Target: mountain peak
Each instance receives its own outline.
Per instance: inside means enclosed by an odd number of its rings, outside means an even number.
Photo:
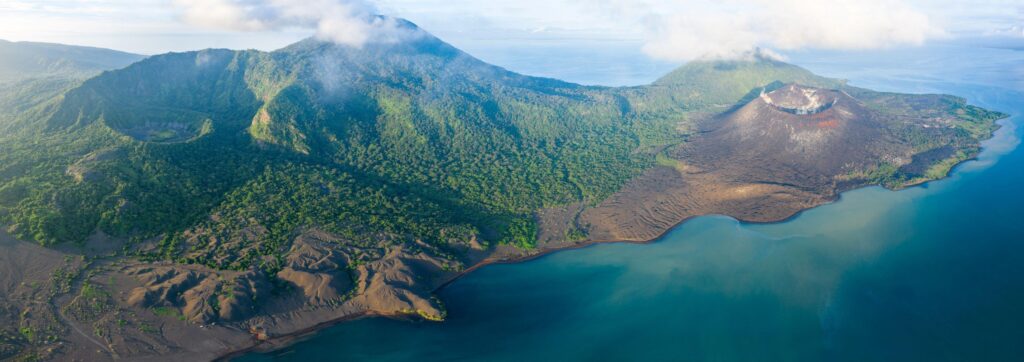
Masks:
[[[654,86],[661,86],[687,90],[683,93],[691,94],[691,101],[695,103],[726,106],[735,104],[738,100],[756,98],[763,87],[777,81],[784,83],[797,83],[824,88],[835,88],[841,85],[840,81],[818,76],[803,68],[752,52],[750,57],[745,59],[692,61],[678,68],[654,82]]]
[[[314,49],[342,49],[352,51],[408,48],[412,46],[447,44],[412,22],[404,19],[377,15],[368,22],[372,28],[371,33],[366,42],[358,45],[354,45],[334,41],[330,36],[320,35],[312,36],[278,50],[277,52],[299,52]]]

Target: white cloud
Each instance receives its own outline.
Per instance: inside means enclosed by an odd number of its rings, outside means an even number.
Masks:
[[[674,60],[698,57],[697,52],[726,54],[751,43],[782,52],[797,47],[864,48],[850,39],[875,39],[867,45],[875,46],[915,44],[921,34],[925,39],[935,36],[938,27],[954,38],[1001,34],[1024,24],[1024,5],[1021,0],[776,0],[577,0],[273,0],[0,0],[0,38],[11,40],[36,40],[110,47],[146,53],[187,50],[210,47],[274,49],[316,33],[323,38],[354,44],[395,37],[388,23],[374,23],[371,13],[404,17],[464,48],[511,48],[558,42],[588,45],[610,41],[646,44],[648,53]],[[708,34],[719,27],[725,32]],[[729,48],[715,43],[734,44]],[[804,19],[794,14],[810,14]],[[852,34],[838,33],[845,28]]]
[[[183,20],[192,24],[213,28],[241,31],[258,31],[277,30],[296,27],[314,29],[319,38],[337,43],[359,47],[369,42],[395,42],[406,36],[407,29],[403,29],[394,19],[378,16],[374,7],[368,3],[361,0],[174,0],[174,4],[181,9]]]
[[[791,0],[727,0],[717,6],[710,4],[694,4],[667,15],[651,7],[650,24],[644,50],[650,55],[661,59],[686,60],[701,58],[733,58],[742,56],[759,47],[785,51],[805,48],[828,49],[866,49],[909,44],[920,44],[930,38],[942,35],[942,31],[933,25],[925,14],[898,0],[843,0],[821,1]]]
[[[484,2],[469,0],[377,0],[384,8],[423,23],[430,29],[461,39],[469,37],[510,38],[537,40],[546,37],[560,37],[564,39],[612,39],[635,40],[643,44],[647,54],[664,60],[681,61],[704,57],[724,58],[741,56],[758,47],[782,52],[804,48],[837,49],[861,49],[918,44],[932,38],[944,36],[944,29],[956,30],[964,25],[983,22],[976,19],[964,19],[965,14],[995,14],[1000,18],[1006,17],[1007,4],[1022,0],[789,0],[497,0]],[[942,16],[948,10],[954,17]]]
[[[252,31],[265,30],[271,26],[247,13],[249,9],[242,4],[231,1],[217,0],[175,0],[175,4],[183,9],[182,19],[187,22],[201,26],[243,31]]]

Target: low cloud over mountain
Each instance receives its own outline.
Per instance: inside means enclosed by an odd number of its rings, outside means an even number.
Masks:
[[[277,30],[289,28],[306,28],[315,29],[319,38],[341,44],[359,47],[370,42],[396,42],[407,36],[407,29],[404,29],[392,19],[379,17],[373,5],[361,0],[174,0],[174,4],[182,10],[182,19],[192,24],[207,27],[243,31],[254,31]]]

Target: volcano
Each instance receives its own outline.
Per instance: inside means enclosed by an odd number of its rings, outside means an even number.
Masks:
[[[666,166],[649,170],[597,207],[581,211],[579,222],[588,227],[591,237],[598,240],[651,240],[682,220],[699,215],[722,214],[753,222],[767,222],[785,219],[802,210],[835,200],[840,192],[871,184],[881,184],[890,188],[902,188],[948,172],[949,166],[936,166],[936,160],[964,160],[977,151],[976,146],[958,142],[950,126],[959,122],[941,110],[963,106],[963,101],[954,97],[882,93],[846,86],[827,88],[793,82],[770,84],[754,91],[744,100],[727,111],[699,120],[698,132],[687,143],[665,149],[661,163]]]
[[[851,168],[864,167],[887,154],[911,152],[908,148],[899,146],[883,133],[884,128],[877,120],[880,115],[865,106],[862,102],[843,91],[788,84],[781,88],[767,92],[737,109],[714,118],[706,126],[708,131],[684,152],[691,162],[705,168],[714,168],[713,165],[734,164],[753,165],[776,164],[786,166],[782,169],[795,171],[793,176],[803,179],[806,175],[815,175],[826,178]],[[790,177],[769,177],[776,182],[783,182]]]

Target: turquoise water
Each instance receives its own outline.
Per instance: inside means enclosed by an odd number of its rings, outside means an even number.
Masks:
[[[747,225],[723,216],[699,217],[679,227],[657,242],[649,245],[607,244],[554,254],[521,264],[487,266],[440,291],[450,317],[444,324],[368,319],[338,325],[285,349],[271,353],[243,356],[242,361],[370,360],[375,361],[544,360],[855,361],[874,360],[1024,360],[1024,192],[1024,151],[1019,147],[1018,117],[1008,120],[978,160],[960,166],[951,178],[898,192],[872,187],[843,194],[840,202],[813,209],[783,224]],[[956,93],[976,104],[1018,115],[1024,114],[1024,52],[946,45],[909,52],[887,51],[868,54],[819,53],[793,55],[790,60],[820,73],[851,79],[854,84],[883,90]]]

